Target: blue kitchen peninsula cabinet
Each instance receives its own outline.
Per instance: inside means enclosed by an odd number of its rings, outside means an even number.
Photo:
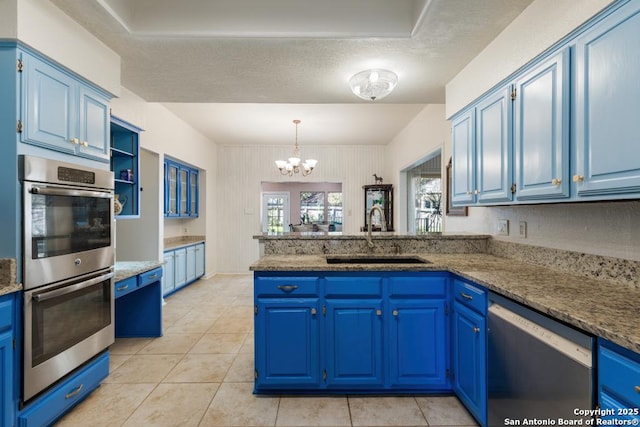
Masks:
[[[16,387],[19,369],[15,352],[17,351],[15,347],[15,315],[16,317],[14,293],[0,296],[0,426],[12,426],[14,422],[17,392]]]
[[[255,380],[256,388],[265,389],[274,388],[317,389],[321,385],[320,363],[319,322],[321,317],[319,303],[319,280],[317,276],[297,277],[266,277],[256,278],[255,286],[255,352]]]
[[[478,286],[459,279],[453,278],[452,336],[452,365],[451,369],[453,389],[457,395],[467,408],[482,425],[486,425],[487,419],[487,328],[486,324],[487,306],[487,295],[485,290]]]
[[[448,375],[449,365],[448,323],[446,319],[448,302],[448,277],[447,273],[361,272],[255,272],[255,392],[260,393],[301,390],[343,393],[350,392],[451,392]]]
[[[18,126],[21,142],[72,155],[107,163],[109,159],[109,94],[89,85],[76,76],[54,63],[33,53],[21,52],[17,68],[22,75],[22,118]]]

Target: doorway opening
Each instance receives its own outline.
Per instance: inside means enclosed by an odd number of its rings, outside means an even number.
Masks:
[[[417,233],[438,232],[442,232],[442,190],[441,167],[441,155],[439,150],[425,160],[406,170],[407,186],[407,224],[408,232]]]

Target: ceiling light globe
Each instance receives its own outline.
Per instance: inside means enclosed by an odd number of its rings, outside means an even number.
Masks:
[[[352,76],[349,80],[349,84],[354,94],[359,97],[366,100],[373,100],[385,98],[396,86],[398,81],[398,75],[391,71],[383,69],[373,69],[360,72]]]

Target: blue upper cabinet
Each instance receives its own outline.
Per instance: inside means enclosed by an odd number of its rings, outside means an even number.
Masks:
[[[20,138],[22,142],[72,155],[105,162],[109,162],[109,99],[107,95],[96,90],[55,65],[23,51],[21,55],[23,84],[22,99],[23,110],[21,119],[23,128]]]
[[[472,108],[462,113],[452,121],[452,150],[453,154],[452,159],[452,180],[451,195],[452,203],[459,204],[469,204],[475,202],[475,127],[474,123],[475,119],[475,109]]]
[[[640,122],[638,114],[640,104],[640,2],[630,2],[627,6],[616,11],[581,36],[576,43],[576,138],[575,145],[576,163],[572,173],[578,196],[606,196],[614,194],[635,198],[640,191]]]
[[[515,170],[517,190],[516,195],[517,200],[532,200],[550,198],[564,198],[569,197],[569,94],[569,50],[566,48],[517,78],[515,85],[514,126]]]
[[[122,207],[121,212],[116,212],[117,218],[138,217],[140,213],[139,201],[140,183],[139,177],[140,173],[139,162],[139,139],[142,129],[114,116],[111,116],[110,131],[111,169],[114,173],[115,183],[115,193]]]
[[[165,217],[177,217],[181,218],[190,217],[198,217],[199,213],[199,172],[197,169],[177,161],[165,159],[164,165],[165,187],[165,196],[164,211]]]
[[[511,142],[510,129],[511,113],[510,88],[506,87],[496,91],[480,102],[476,108],[476,150],[477,202],[483,203],[508,202],[512,200],[511,186],[512,182]]]
[[[508,202],[512,200],[511,184],[512,182],[510,121],[511,115],[510,88],[503,88],[487,96],[478,104],[456,117],[452,125],[453,172],[452,181],[452,203],[457,204],[489,203]]]

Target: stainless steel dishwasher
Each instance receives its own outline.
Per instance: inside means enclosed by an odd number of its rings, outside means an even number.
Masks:
[[[488,423],[489,427],[509,425],[559,425],[559,420],[578,420],[584,418],[576,414],[576,410],[594,409],[593,337],[494,293],[490,293],[488,315]],[[554,420],[556,424],[509,424],[509,420],[522,422],[526,419],[543,421]]]

